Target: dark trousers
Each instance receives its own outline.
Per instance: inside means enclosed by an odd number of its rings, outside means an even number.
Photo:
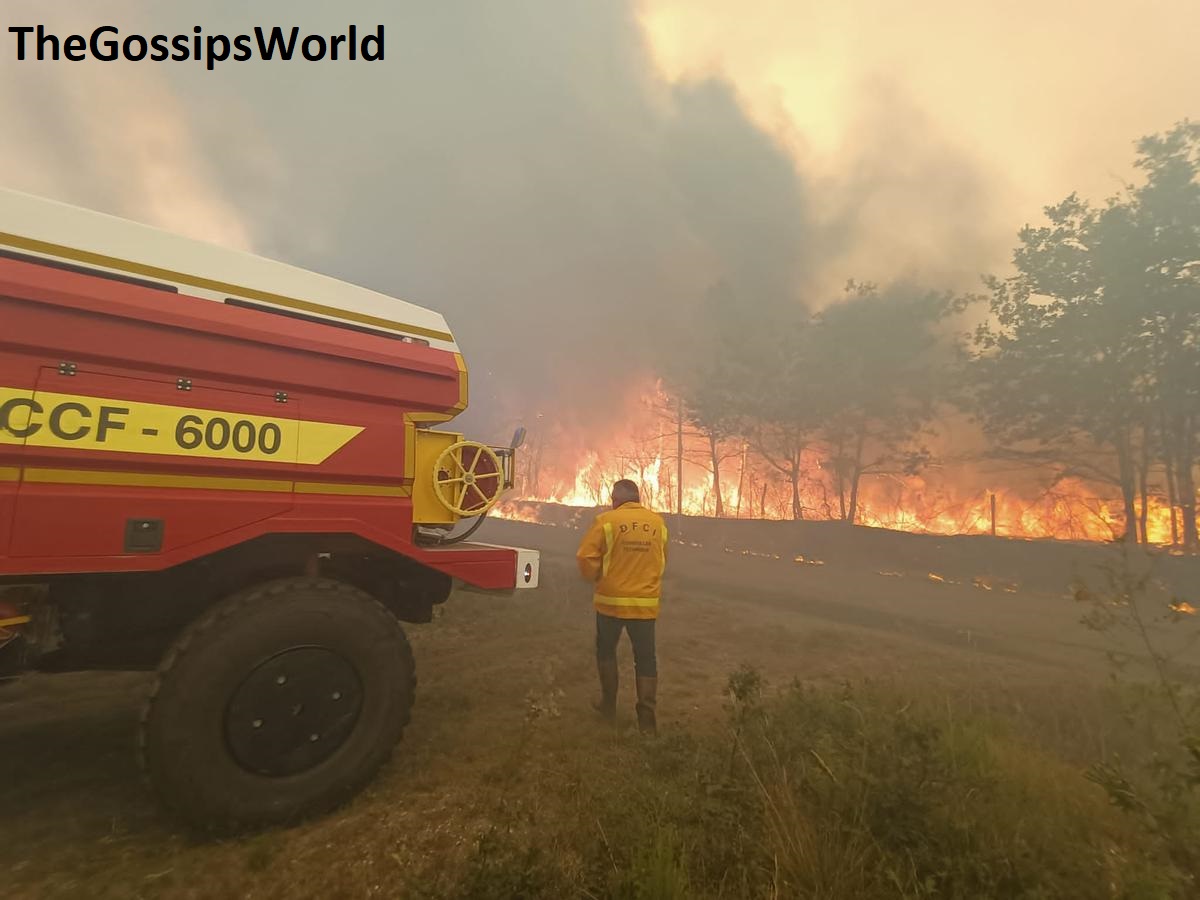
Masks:
[[[604,661],[615,659],[617,646],[623,629],[628,632],[633,649],[636,676],[641,677],[656,677],[655,620],[622,619],[597,613],[596,648],[597,660]]]

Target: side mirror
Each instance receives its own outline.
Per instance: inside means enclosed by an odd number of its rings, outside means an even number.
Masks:
[[[511,449],[515,450],[522,446],[525,440],[526,434],[526,429],[523,427],[518,427],[514,433],[511,442]]]

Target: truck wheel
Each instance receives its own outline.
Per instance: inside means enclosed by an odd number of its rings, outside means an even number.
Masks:
[[[411,650],[400,624],[378,603],[359,589],[326,578],[288,578],[248,589],[224,601],[186,629],[165,656],[141,720],[140,746],[144,771],[166,805],[189,825],[207,832],[225,832],[286,823],[333,808],[359,790],[386,761],[409,719],[416,681]]]

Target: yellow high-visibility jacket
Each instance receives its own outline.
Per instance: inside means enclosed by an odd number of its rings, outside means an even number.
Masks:
[[[596,610],[602,614],[625,619],[656,619],[659,611],[662,578],[667,556],[668,530],[661,516],[635,502],[628,502],[615,509],[601,513],[586,534],[577,552],[577,560],[581,576],[595,582],[594,601]]]

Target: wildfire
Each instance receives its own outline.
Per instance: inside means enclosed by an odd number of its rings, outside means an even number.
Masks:
[[[629,477],[641,485],[644,503],[655,509],[695,516],[777,520],[793,518],[792,485],[775,460],[768,459],[738,438],[715,443],[675,416],[675,405],[658,384],[629,402],[630,415],[620,430],[591,438],[554,429],[530,436],[529,445],[521,457],[517,499],[587,508],[606,506],[613,481]],[[1075,479],[1062,479],[1050,486],[978,486],[978,476],[941,467],[919,475],[869,473],[861,478],[855,522],[863,525],[910,532],[940,534],[990,534],[1012,538],[1110,541],[1122,535],[1124,517],[1119,499],[1098,496],[1094,487]],[[839,519],[844,513],[834,482],[833,467],[826,451],[815,442],[803,450],[796,490],[804,518],[819,520]],[[1148,542],[1163,545],[1172,543],[1171,510],[1165,502],[1151,496],[1145,515]],[[522,521],[539,522],[537,512],[510,500],[497,507],[497,516]]]

